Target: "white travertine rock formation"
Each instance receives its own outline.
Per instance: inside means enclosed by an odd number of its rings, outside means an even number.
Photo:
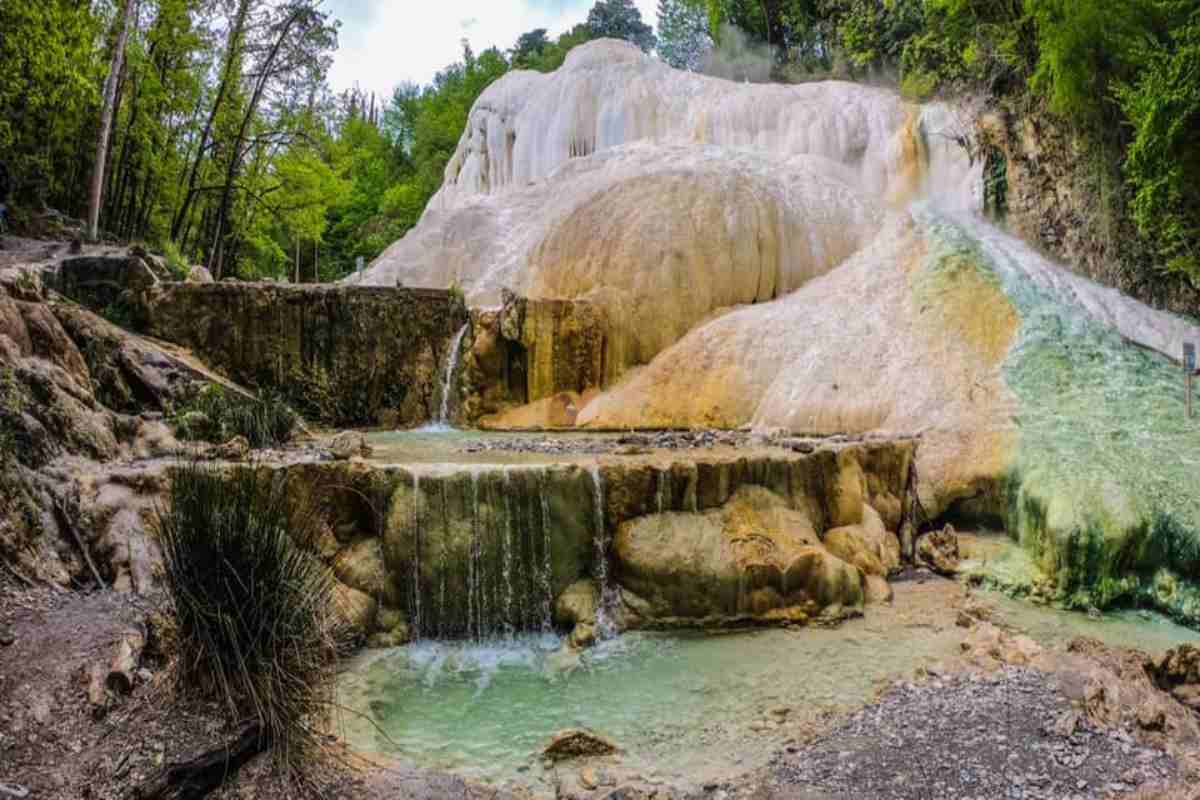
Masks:
[[[921,234],[908,218],[897,215],[877,239],[839,268],[778,301],[734,310],[701,326],[580,412],[578,425],[602,427],[687,427],[691,426],[780,428],[807,433],[869,433],[924,436],[918,455],[922,480],[938,494],[925,498],[929,507],[942,508],[955,498],[970,495],[983,480],[1003,472],[1012,457],[1014,430],[1010,420],[1016,404],[1002,377],[1001,364],[1016,330],[1016,314],[997,287],[967,275],[934,297],[922,290],[919,274],[925,251]]]
[[[545,179],[567,161],[635,141],[716,145],[764,152],[781,161],[798,154],[819,155],[851,167],[867,190],[881,194],[891,186],[896,133],[904,127],[909,112],[893,92],[845,82],[824,82],[790,86],[771,84],[742,84],[675,70],[624,41],[602,40],[573,49],[560,69],[550,75],[520,71],[507,75],[485,91],[473,108],[466,132],[447,168],[444,186],[431,205],[436,210],[456,206],[465,198]]]
[[[477,101],[443,185],[417,228],[383,254],[360,279],[369,283],[462,288],[474,305],[496,305],[504,287],[531,298],[587,299],[603,307],[619,337],[613,356],[622,367],[641,366],[715,314],[784,297],[859,253],[845,268],[863,280],[842,276],[765,308],[737,311],[698,330],[691,340],[722,370],[748,370],[762,362],[762,375],[737,386],[736,411],[706,395],[678,391],[657,363],[637,380],[654,381],[676,407],[669,414],[634,400],[632,390],[599,399],[580,420],[629,424],[762,424],[817,429],[877,430],[935,427],[915,397],[896,409],[885,379],[906,373],[889,365],[855,401],[844,394],[818,401],[816,352],[838,352],[839,363],[826,365],[839,375],[857,363],[843,350],[880,336],[878,362],[937,372],[923,356],[892,352],[905,342],[883,322],[902,305],[891,296],[908,260],[897,248],[921,249],[920,235],[903,234],[909,200],[927,197],[939,208],[961,213],[978,209],[981,167],[960,144],[967,125],[944,105],[910,106],[890,91],[836,81],[789,86],[740,84],[674,70],[623,42],[604,40],[576,48],[554,74],[514,71],[495,83]],[[972,231],[991,258],[1017,263],[1028,279],[1069,300],[1134,342],[1177,356],[1183,338],[1200,338],[1191,324],[1072,275],[983,224]],[[842,325],[841,331],[812,328],[816,307],[830,307],[824,323]],[[696,351],[675,351],[673,358],[694,359]],[[854,385],[844,376],[828,384]]]
[[[564,164],[546,181],[496,194],[463,198],[455,208],[428,211],[420,226],[386,252],[366,276],[367,282],[384,282],[395,273],[406,286],[461,286],[473,305],[497,305],[503,288],[534,298],[587,299],[606,307],[616,328],[628,332],[625,364],[645,363],[716,309],[771,300],[830,270],[865,244],[882,222],[883,209],[840,179],[840,166],[815,156],[797,156],[780,163],[755,152],[710,147],[639,143],[610,149]]]
[[[918,153],[920,129],[954,125],[948,115],[920,114],[889,91],[837,81],[793,86],[743,84],[676,71],[623,42],[604,40],[577,48],[555,73],[510,72],[478,99],[442,187],[416,228],[386,251],[359,280],[372,284],[462,288],[472,305],[497,306],[503,288],[532,298],[587,299],[602,306],[621,335],[617,368],[645,363],[714,311],[782,296],[834,267],[863,246],[882,224],[886,200],[903,200],[920,188],[920,158],[963,160],[949,135],[929,138],[932,152]],[[965,175],[962,169],[937,173]]]

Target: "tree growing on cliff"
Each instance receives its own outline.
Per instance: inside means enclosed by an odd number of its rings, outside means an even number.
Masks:
[[[653,50],[656,44],[656,38],[652,28],[643,21],[640,11],[631,0],[599,0],[588,13],[587,24],[594,38],[612,38],[623,39],[636,45],[645,52]]]

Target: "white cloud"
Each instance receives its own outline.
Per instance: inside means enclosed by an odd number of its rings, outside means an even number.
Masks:
[[[428,84],[439,69],[461,58],[461,39],[467,38],[476,53],[494,45],[504,50],[512,46],[521,33],[544,26],[553,36],[584,20],[594,0],[328,0],[326,7],[342,24],[339,49],[330,74],[330,84],[336,92],[356,86],[386,98],[396,84],[406,81]],[[657,0],[635,0],[647,24],[655,25]]]

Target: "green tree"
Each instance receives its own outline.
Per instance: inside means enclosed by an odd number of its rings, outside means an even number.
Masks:
[[[1054,112],[1099,123],[1116,111],[1111,88],[1116,84],[1131,79],[1150,55],[1142,52],[1141,45],[1149,31],[1156,13],[1153,4],[1144,0],[1026,0],[1025,5],[1036,31],[1038,57],[1037,66],[1030,80],[1031,87],[1045,96]]]
[[[92,12],[91,4],[64,0],[43,0],[39,2],[0,2],[0,129],[0,162],[7,164],[15,203],[33,206],[51,204],[71,214],[82,210],[79,188],[89,165],[86,156],[77,158],[82,147],[86,152],[86,131],[82,130],[79,119],[95,119],[98,112],[99,86],[106,63],[96,41],[102,41],[107,20]]]
[[[653,29],[642,20],[641,13],[631,0],[598,0],[588,13],[587,24],[594,38],[612,38],[623,39],[634,44],[644,51],[649,52],[655,48],[656,40]]]
[[[1200,8],[1186,9],[1187,3],[1165,2],[1158,9],[1181,18],[1164,40],[1148,38],[1143,41],[1137,58],[1145,65],[1133,81],[1120,85],[1116,93],[1122,109],[1132,125],[1134,137],[1125,162],[1125,170],[1134,193],[1132,206],[1135,222],[1164,259],[1167,270],[1186,275],[1195,286],[1200,287]]]
[[[663,60],[675,68],[693,71],[699,70],[712,46],[712,41],[709,35],[707,10],[703,4],[694,0],[658,0],[658,53]]]
[[[547,28],[538,28],[521,35],[511,53],[510,61],[514,69],[535,69],[547,48],[554,46],[547,36]]]

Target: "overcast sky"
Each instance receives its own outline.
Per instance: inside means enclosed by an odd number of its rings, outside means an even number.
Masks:
[[[340,46],[329,78],[334,91],[357,87],[387,97],[396,84],[405,81],[427,84],[438,70],[461,57],[460,40],[467,37],[476,53],[494,45],[504,49],[510,48],[521,33],[540,27],[547,28],[553,36],[584,20],[594,0],[326,0],[325,6],[341,21]],[[655,26],[657,0],[634,0],[648,25]]]

